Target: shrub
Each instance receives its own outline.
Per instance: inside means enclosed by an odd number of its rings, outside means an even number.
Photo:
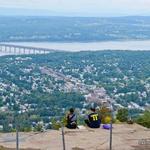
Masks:
[[[136,123],[137,123],[145,127],[150,128],[150,111],[145,111],[143,115],[139,116],[136,121]]]
[[[128,118],[128,110],[124,108],[123,109],[119,109],[117,115],[116,114],[116,119],[117,119],[121,122],[127,122]]]

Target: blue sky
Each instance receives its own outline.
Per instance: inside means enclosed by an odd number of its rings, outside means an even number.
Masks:
[[[62,15],[87,16],[113,16],[140,15],[150,15],[150,0],[0,0],[0,6],[1,10],[0,12],[1,14],[3,9],[3,13],[8,13],[11,12],[12,8],[15,13],[14,9],[19,10],[17,11],[22,13],[26,14],[26,10],[25,12],[24,9],[29,9],[31,13],[39,13],[43,11],[44,14],[51,14]]]

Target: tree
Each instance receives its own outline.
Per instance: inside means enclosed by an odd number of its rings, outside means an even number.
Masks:
[[[100,112],[100,116],[102,123],[110,123],[111,117],[111,112],[109,108],[103,106],[102,108],[101,106]]]
[[[35,131],[41,132],[43,128],[43,125],[41,124],[37,124],[36,128],[35,126]]]
[[[117,114],[116,117],[119,121],[124,122],[126,122],[128,119],[128,110],[125,108],[121,109],[119,109]]]
[[[137,123],[148,128],[150,128],[150,111],[145,111],[143,115],[138,117],[136,121]]]

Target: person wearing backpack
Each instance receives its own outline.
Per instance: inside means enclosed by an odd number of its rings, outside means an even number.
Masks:
[[[90,109],[92,111],[86,116],[85,121],[86,125],[91,128],[100,128],[101,121],[100,120],[99,114],[96,112],[96,108],[93,104]]]
[[[69,112],[66,118],[67,119],[67,123],[66,127],[70,129],[76,129],[77,127],[77,115],[75,114],[75,110],[72,108],[70,108]]]

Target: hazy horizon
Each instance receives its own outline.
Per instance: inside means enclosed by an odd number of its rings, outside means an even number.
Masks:
[[[150,11],[149,7],[150,5],[150,1],[148,0],[136,0],[136,4],[135,1],[127,0],[78,0],[74,1],[68,0],[4,0],[6,1],[0,0],[0,15],[23,15],[28,16],[32,15],[37,16],[71,16],[100,17],[105,17],[126,16],[150,16]]]

